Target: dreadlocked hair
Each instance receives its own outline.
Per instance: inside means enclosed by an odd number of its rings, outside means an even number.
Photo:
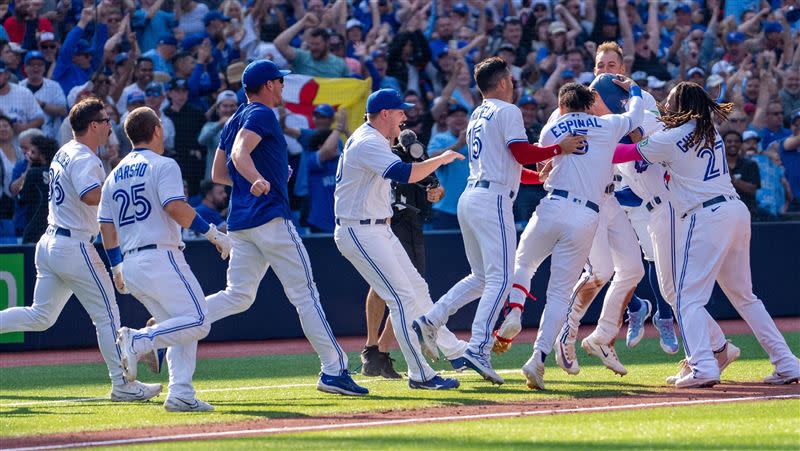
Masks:
[[[666,129],[676,128],[692,120],[696,120],[697,124],[695,130],[686,146],[692,147],[702,144],[713,148],[716,140],[716,129],[714,123],[714,118],[719,122],[725,122],[733,107],[732,103],[717,104],[702,87],[692,82],[681,82],[675,88],[673,94],[675,111],[671,111],[668,105],[665,112],[659,119],[664,124]]]

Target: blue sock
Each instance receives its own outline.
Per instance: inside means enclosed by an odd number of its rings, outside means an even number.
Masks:
[[[672,309],[662,296],[658,283],[654,261],[647,261],[647,270],[649,283],[656,303],[656,308],[659,319],[673,319],[673,314]]]
[[[641,308],[642,305],[641,300],[636,294],[633,294],[632,298],[627,307],[628,312],[638,312]]]

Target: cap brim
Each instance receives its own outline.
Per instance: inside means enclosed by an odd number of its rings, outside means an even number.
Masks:
[[[286,76],[292,73],[292,71],[290,70],[279,70],[279,71],[281,74],[281,76]]]
[[[405,110],[408,109],[415,107],[415,104],[411,103],[405,103],[405,102],[401,104],[401,109]]]

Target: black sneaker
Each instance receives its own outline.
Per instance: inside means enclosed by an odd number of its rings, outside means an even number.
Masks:
[[[378,349],[377,345],[373,346],[366,346],[361,353],[361,359],[362,365],[361,374],[370,377],[382,376],[382,369],[384,365],[384,360],[382,354]]]
[[[388,352],[385,353],[381,352],[381,356],[383,359],[383,364],[381,368],[380,375],[385,378],[390,379],[402,379],[402,376],[396,372],[393,366],[394,359],[391,358]]]

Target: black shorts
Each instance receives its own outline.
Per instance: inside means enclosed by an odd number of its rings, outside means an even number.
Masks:
[[[414,266],[423,278],[425,277],[425,255],[424,238],[422,230],[422,221],[418,214],[412,213],[399,212],[392,217],[391,228],[403,246]]]

